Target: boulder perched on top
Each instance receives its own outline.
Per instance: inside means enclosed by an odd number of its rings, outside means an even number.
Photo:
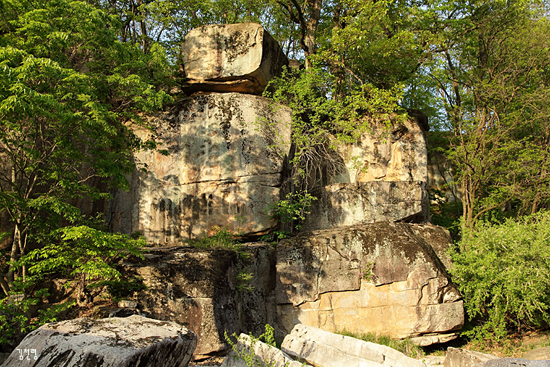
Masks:
[[[183,88],[190,92],[198,91],[235,92],[255,94],[261,95],[270,80],[281,73],[283,66],[288,65],[288,61],[277,41],[258,24],[252,23],[243,23],[239,24],[217,25],[206,25],[191,31],[186,36],[182,49],[185,75],[187,80]]]
[[[83,318],[47,324],[28,334],[25,338],[4,363],[3,367],[80,367],[84,366],[105,367],[145,366],[154,367],[172,366],[179,367],[186,367],[190,360],[196,344],[196,334],[182,326],[175,323],[150,319],[135,315],[127,318],[113,318],[96,320],[87,318]]]

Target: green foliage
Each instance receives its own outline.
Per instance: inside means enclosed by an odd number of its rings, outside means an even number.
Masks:
[[[133,239],[126,235],[107,232],[86,226],[67,226],[53,232],[50,238],[52,242],[40,248],[31,251],[18,260],[17,265],[27,267],[30,275],[38,280],[53,274],[61,274],[70,278],[79,278],[84,281],[92,281],[91,285],[100,280],[121,280],[121,274],[113,265],[117,260],[126,258],[130,256],[137,256],[143,258],[140,248],[146,245],[144,237]],[[26,282],[34,279],[27,278]]]
[[[113,280],[106,280],[100,281],[96,283],[97,287],[106,287],[107,291],[112,298],[114,302],[118,302],[131,296],[135,292],[147,289],[147,286],[145,285],[140,277],[134,277],[136,278]],[[93,287],[91,284],[89,287]]]
[[[439,128],[446,130],[450,149],[443,149],[453,166],[453,172],[463,194],[464,225],[471,227],[478,221],[499,215],[504,206],[506,214],[501,217],[530,214],[550,205],[548,166],[549,158],[548,102],[549,92],[547,78],[550,22],[543,2],[512,1],[506,2],[475,1],[466,4],[461,2],[433,1],[430,5],[433,31],[439,30],[432,40],[435,52],[420,70],[415,86],[421,95],[431,94],[430,103],[441,111]]]
[[[167,80],[167,63],[162,49],[153,46],[147,55],[134,45],[120,42],[116,33],[120,19],[85,2],[67,0],[7,1],[2,2],[4,14],[0,26],[0,151],[4,165],[0,169],[0,211],[7,214],[13,234],[9,263],[2,264],[0,283],[5,294],[9,293],[10,285],[19,279],[28,282],[35,276],[69,265],[70,258],[83,262],[74,264],[72,275],[85,274],[90,277],[117,276],[116,272],[99,259],[101,249],[106,250],[104,257],[114,254],[109,248],[119,248],[125,240],[115,235],[101,234],[88,225],[90,219],[81,213],[77,204],[86,203],[90,207],[94,201],[108,199],[113,188],[124,189],[128,186],[125,175],[135,169],[132,157],[133,149],[154,147],[154,142],[143,142],[135,136],[128,123],[143,124],[140,114],[159,108],[170,99],[166,93],[155,86]],[[74,256],[68,250],[68,243],[72,243]],[[29,251],[44,246],[41,252]],[[67,255],[67,259],[53,257]],[[101,246],[101,241],[112,243]]]
[[[238,257],[238,261],[237,265],[238,271],[235,277],[236,289],[240,292],[250,293],[254,291],[254,287],[250,283],[254,276],[247,266],[250,260],[250,254],[243,250],[243,245],[239,243],[237,238],[238,236],[225,227],[213,226],[214,233],[210,236],[204,236],[195,240],[189,240],[187,241],[190,246],[203,249],[225,249],[235,251]]]
[[[79,296],[84,294],[90,297],[91,290],[106,286],[114,297],[131,290],[126,287],[122,293],[121,285],[137,288],[141,285],[136,279],[125,280],[116,266],[117,261],[132,256],[143,257],[139,248],[146,244],[143,237],[133,239],[126,235],[109,233],[87,226],[66,226],[50,233],[47,244],[24,255],[13,264],[16,268],[27,268],[27,276],[12,283],[12,294],[0,301],[0,344],[19,340],[27,333],[47,322],[55,321],[58,313],[72,306],[72,303],[52,304],[48,303],[48,291],[39,287],[43,282],[60,277],[79,280],[78,287]]]
[[[240,349],[237,343],[232,340],[226,332],[224,334],[226,341],[231,347],[234,352],[237,359],[242,359],[245,363],[247,367],[273,367],[276,363],[273,361],[262,361],[254,352],[253,345],[259,341],[261,341],[273,347],[276,347],[274,336],[274,328],[267,323],[265,326],[265,332],[256,338],[251,334],[249,335],[251,342],[250,347],[244,346]],[[232,338],[239,340],[236,334],[234,333]]]
[[[277,203],[272,209],[272,215],[285,223],[304,220],[312,200],[316,199],[307,191],[313,187],[324,185],[328,176],[335,176],[345,168],[334,149],[340,144],[355,143],[363,133],[371,131],[371,127],[374,122],[384,122],[388,126],[405,118],[405,114],[399,112],[398,102],[402,94],[402,85],[398,83],[387,88],[380,88],[371,83],[350,84],[344,91],[338,77],[329,71],[322,60],[312,60],[314,66],[302,71],[286,71],[281,78],[274,78],[264,94],[279,103],[288,105],[292,110],[291,134],[293,150],[290,160],[292,170],[289,181],[285,185],[290,188],[288,196]]]
[[[205,235],[200,238],[196,240],[188,240],[188,242],[191,246],[204,249],[214,248],[223,249],[229,249],[236,250],[240,248],[240,245],[237,241],[236,236],[233,232],[226,228],[218,226],[214,226],[212,229],[214,233],[212,235],[208,236]]]
[[[424,356],[424,352],[420,347],[416,345],[408,338],[400,340],[392,339],[387,336],[381,335],[377,335],[372,333],[362,334],[357,334],[346,331],[342,331],[338,334],[351,337],[365,341],[387,346],[392,348],[412,358],[419,358]]]
[[[376,276],[375,275],[373,271],[374,270],[375,262],[367,262],[360,272],[360,277],[365,280],[369,282],[374,281]]]
[[[254,288],[250,283],[255,275],[252,272],[245,268],[242,268],[236,276],[236,288],[239,292],[243,292],[252,293],[254,290]]]
[[[550,303],[550,217],[547,211],[515,220],[509,219],[501,224],[493,224],[479,221],[472,229],[465,229],[458,247],[452,252],[453,266],[450,270],[454,281],[458,286],[464,297],[466,309],[470,320],[474,322],[473,328],[464,334],[478,341],[503,341],[510,331],[531,327],[546,326],[550,321],[549,313]]]
[[[435,200],[430,206],[430,214],[432,223],[446,228],[450,233],[453,238],[457,238],[460,230],[460,219],[462,211],[462,203],[458,201],[451,202]],[[433,192],[430,190],[430,202],[432,197]],[[442,192],[441,193],[437,196],[444,197]]]
[[[306,191],[305,192],[289,193],[287,194],[285,199],[281,200],[269,205],[269,214],[271,218],[279,220],[286,224],[294,221],[303,221],[309,213],[308,209],[314,201],[318,199]],[[279,235],[286,235],[283,233],[278,233],[278,238],[280,239],[285,237],[280,237]],[[295,228],[299,228],[299,223]]]
[[[49,296],[47,289],[41,289],[33,293],[33,297],[29,297],[24,293],[12,293],[7,297],[0,300],[0,345],[7,345],[13,348],[21,341],[26,334],[32,331],[45,323],[57,321],[57,314],[64,311],[73,306],[73,303],[68,302],[43,308],[36,313],[31,313],[31,309],[41,303],[42,299]]]

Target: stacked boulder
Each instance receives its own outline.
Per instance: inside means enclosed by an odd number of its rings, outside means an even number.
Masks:
[[[290,148],[290,132],[291,110],[260,96],[270,79],[279,73],[288,62],[276,41],[258,24],[205,26],[190,32],[186,37],[183,49],[187,79],[183,90],[195,93],[178,101],[172,110],[152,121],[153,131],[135,131],[144,140],[154,137],[159,144],[159,150],[138,151],[134,157],[138,166],[146,169],[132,175],[130,193],[118,193],[109,210],[111,226],[114,230],[128,233],[141,232],[149,242],[162,246],[180,244],[182,240],[212,234],[218,226],[244,234],[262,234],[275,226],[276,222],[267,215],[269,205],[279,200],[284,163]]]
[[[463,302],[459,292],[451,282],[440,257],[445,258],[443,244],[451,243],[445,231],[438,227],[430,225],[380,222],[371,224],[304,233],[294,238],[282,241],[277,247],[277,300],[278,322],[284,332],[290,332],[298,322],[330,331],[346,331],[359,334],[368,332],[395,338],[410,338],[419,345],[428,345],[445,342],[456,338],[464,322]]]

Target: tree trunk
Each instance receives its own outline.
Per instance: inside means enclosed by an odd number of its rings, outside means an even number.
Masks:
[[[308,0],[307,4],[309,8],[309,18],[306,23],[305,36],[305,44],[307,49],[303,51],[305,51],[306,61],[305,65],[306,69],[312,68],[312,65],[309,56],[313,55],[316,51],[317,46],[316,41],[316,35],[320,19],[321,14],[322,0]]]

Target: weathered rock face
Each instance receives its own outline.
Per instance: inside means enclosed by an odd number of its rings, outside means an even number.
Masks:
[[[550,347],[539,347],[541,348],[536,348],[529,351],[525,353],[522,357],[523,359],[534,360],[550,360]]]
[[[309,215],[302,226],[302,230],[311,230],[333,228],[361,224],[365,224],[383,221],[394,221],[401,220],[413,222],[421,222],[427,220],[428,214],[428,196],[425,183],[416,181],[401,182],[377,181],[366,182],[334,184],[313,189],[310,193],[319,199],[313,202]]]
[[[261,95],[270,80],[281,73],[283,66],[288,65],[288,60],[277,42],[265,31],[261,25],[253,23],[243,23],[241,24],[219,25],[208,25],[192,30],[186,35],[182,50],[185,74],[188,79],[184,89],[192,91],[241,92]]]
[[[196,344],[196,335],[189,330],[173,322],[167,322],[150,319],[139,316],[133,316],[126,318],[113,318],[96,320],[84,318],[47,324],[28,334],[15,350],[4,363],[5,367],[17,366],[52,367],[76,367],[89,366],[100,367],[149,366],[153,367],[170,366],[186,367],[190,360]]]
[[[373,124],[373,131],[362,135],[360,141],[355,144],[338,147],[337,158],[332,157],[331,167],[325,167],[325,177],[312,177],[315,188],[310,192],[319,199],[313,202],[311,214],[302,226],[304,231],[311,230],[333,228],[350,225],[371,223],[381,221],[394,221],[423,222],[429,219],[429,201],[427,189],[428,174],[427,167],[427,151],[424,131],[415,120],[411,119],[396,125],[390,130],[383,124]]]
[[[331,333],[320,329],[305,325],[296,325],[291,332],[285,338],[280,348],[292,357],[304,360],[317,367],[363,366],[368,367],[380,367],[384,366],[399,367],[425,367],[424,363],[409,357],[389,347],[372,343],[349,337]]]
[[[328,179],[328,184],[337,183],[349,183],[378,181],[403,182],[415,181],[427,182],[427,153],[425,133],[419,123],[412,118],[388,128],[384,123],[372,123],[372,132],[366,132],[362,134],[360,141],[352,145],[339,147],[339,153],[343,159],[346,169]]]
[[[267,98],[234,93],[198,95],[183,101],[176,114],[170,114],[156,121],[154,134],[167,155],[157,151],[143,151],[136,153],[135,158],[138,166],[146,166],[147,172],[136,173],[131,181],[130,193],[118,193],[111,209],[111,221],[113,229],[128,233],[141,231],[150,243],[165,245],[179,244],[182,239],[193,238],[212,233],[212,228],[218,226],[246,234],[264,232],[276,224],[265,212],[269,205],[278,200],[284,160],[290,147],[290,109],[280,106],[272,106]]]
[[[424,238],[414,233],[426,227],[436,231],[433,226],[398,223],[374,223],[374,224],[308,232],[291,239],[282,241],[277,248],[277,288],[276,292],[279,326],[288,333],[298,323],[316,327],[329,331],[344,330],[357,333],[371,332],[396,338],[415,337],[418,344],[425,345],[439,341],[453,339],[464,322],[463,304],[458,291],[450,282],[443,265],[433,249]],[[443,339],[434,339],[431,335],[446,335]]]
[[[139,292],[133,299],[144,312],[157,319],[174,321],[184,325],[197,334],[198,342],[195,351],[196,358],[225,351],[228,347],[224,335],[225,330],[228,334],[247,332],[258,336],[263,333],[265,324],[276,325],[276,309],[274,297],[275,279],[275,250],[267,244],[246,245],[241,251],[244,255],[228,250],[199,250],[191,248],[153,249],[146,255],[146,260],[126,265],[126,270],[141,277],[148,289]],[[242,274],[251,274],[251,279],[247,281],[242,279]]]

